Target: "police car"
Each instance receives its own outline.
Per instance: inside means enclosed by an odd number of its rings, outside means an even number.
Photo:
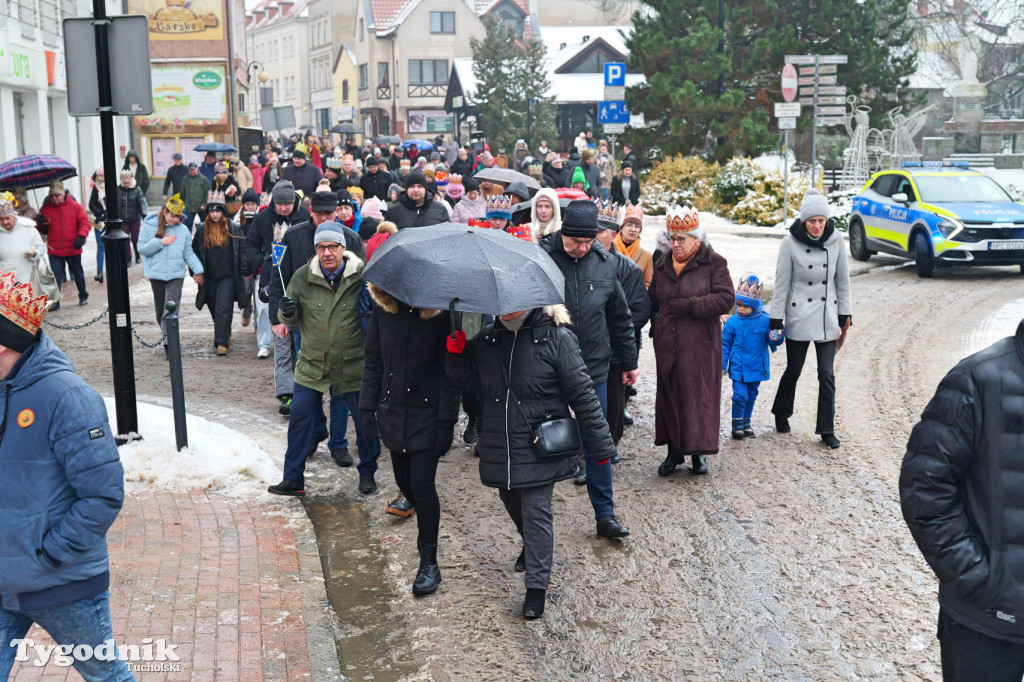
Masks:
[[[1019,265],[1024,272],[1024,205],[1016,202],[992,179],[959,161],[947,166],[937,162],[911,162],[901,167],[876,173],[854,200],[848,224],[851,255],[856,260],[867,261],[871,255],[881,252],[914,259],[919,277],[931,277],[937,265]]]

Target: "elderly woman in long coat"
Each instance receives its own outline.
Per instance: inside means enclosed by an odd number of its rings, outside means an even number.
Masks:
[[[692,458],[691,473],[707,474],[706,456],[719,452],[722,349],[720,316],[729,312],[734,302],[734,289],[726,260],[709,248],[696,210],[691,207],[670,210],[666,226],[672,249],[657,262],[649,291],[654,322],[651,333],[656,361],[657,379],[655,444],[668,446],[667,457],[658,470],[659,475],[668,476],[689,454]]]

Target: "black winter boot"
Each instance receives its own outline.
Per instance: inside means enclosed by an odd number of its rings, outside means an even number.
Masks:
[[[776,416],[775,419],[776,427],[776,431],[780,433],[787,433],[791,431],[791,428],[788,421],[787,417]]]
[[[412,588],[413,595],[424,595],[432,593],[437,589],[442,579],[437,560],[437,544],[418,543],[420,558],[419,570]]]
[[[676,454],[671,447],[669,447],[667,456],[663,463],[659,466],[658,471],[659,476],[668,476],[674,472],[678,464],[678,460]]]
[[[738,440],[742,440],[745,436],[745,432],[743,426],[743,419],[732,419],[732,431],[731,435],[733,439]]]
[[[703,455],[692,455],[691,474],[698,475],[707,474],[708,470],[706,462],[706,457]]]
[[[821,440],[831,449],[836,449],[840,447],[841,443],[837,437],[832,433],[821,434]]]
[[[305,492],[304,487],[304,481],[285,479],[281,483],[274,485],[268,487],[268,492],[279,495],[292,496],[304,496]]]
[[[546,591],[538,588],[528,588],[526,594],[523,607],[523,616],[528,619],[536,619],[542,617],[544,612],[546,597]]]
[[[479,429],[480,421],[479,417],[470,416],[468,420],[466,429],[463,436],[464,442],[468,444],[476,443],[479,439]]]
[[[520,554],[517,558],[513,568],[517,572],[525,572],[526,568],[525,557],[525,549],[523,549]]]

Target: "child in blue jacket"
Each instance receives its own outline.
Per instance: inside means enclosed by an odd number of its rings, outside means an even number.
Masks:
[[[723,350],[723,373],[727,373],[733,382],[732,415],[732,438],[739,440],[745,437],[754,437],[755,433],[751,426],[751,418],[760,383],[770,377],[769,348],[773,353],[783,341],[783,333],[779,330],[769,332],[769,314],[763,309],[762,294],[762,285],[755,275],[741,279],[736,290],[736,314],[729,318],[724,327],[722,336]]]

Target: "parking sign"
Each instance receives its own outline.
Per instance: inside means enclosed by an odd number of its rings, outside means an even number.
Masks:
[[[604,64],[604,87],[625,87],[626,64],[623,62],[608,62]]]

